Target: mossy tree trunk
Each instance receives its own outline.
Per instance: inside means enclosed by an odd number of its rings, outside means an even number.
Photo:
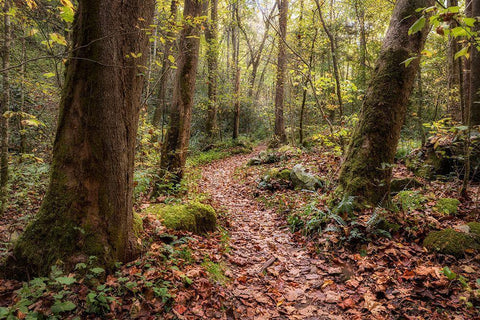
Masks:
[[[217,88],[218,66],[218,51],[219,49],[217,37],[218,21],[218,0],[210,0],[210,18],[205,31],[205,37],[207,44],[207,55],[208,77],[208,104],[206,128],[207,136],[211,143],[214,139],[218,135],[217,112]]]
[[[288,0],[277,0],[279,11],[279,32],[277,68],[275,99],[275,121],[274,130],[275,138],[281,144],[285,143],[287,139],[285,130],[284,115],[284,98],[285,76],[287,64],[286,43],[288,8]]]
[[[165,141],[162,148],[161,161],[160,167],[161,171],[160,176],[173,183],[179,183],[183,176],[190,136],[190,132],[191,118],[195,88],[198,61],[200,38],[200,30],[201,26],[197,20],[203,13],[204,5],[205,1],[199,0],[185,0],[183,17],[184,21],[179,42],[179,52],[177,60],[177,68],[174,85],[172,107],[170,111],[170,120]]]
[[[9,123],[8,118],[4,117],[5,112],[9,111],[10,99],[10,81],[8,68],[10,67],[10,50],[12,33],[11,35],[11,20],[9,12],[11,5],[10,0],[5,0],[3,4],[3,19],[4,35],[2,51],[2,66],[4,70],[2,77],[3,77],[2,86],[3,84],[3,90],[1,98],[0,117],[0,144],[1,142],[0,150],[0,217],[3,216],[6,209],[7,198],[8,194],[8,161]]]
[[[415,59],[407,66],[403,62],[413,56],[419,56],[424,45],[429,28],[425,28],[421,31],[409,36],[407,31],[420,16],[415,9],[433,6],[434,0],[399,0],[396,4],[387,34],[386,34],[373,76],[365,96],[358,124],[353,134],[351,142],[341,169],[337,194],[341,196],[356,196],[356,204],[371,205],[376,205],[388,199],[389,194],[392,166],[406,112],[407,104],[419,66],[419,59]]]
[[[36,219],[30,224],[15,245],[12,253],[6,261],[6,276],[20,278],[47,274],[52,264],[62,261],[66,269],[71,269],[77,262],[86,262],[89,256],[97,256],[98,263],[110,269],[116,261],[129,261],[139,253],[133,231],[132,203],[134,154],[143,80],[141,65],[146,65],[148,38],[144,30],[151,24],[154,10],[154,0],[79,0],[73,27],[73,51],[66,68],[66,79],[61,99],[59,121],[54,144],[50,183],[48,190]],[[136,59],[130,56],[131,52],[144,55]]]

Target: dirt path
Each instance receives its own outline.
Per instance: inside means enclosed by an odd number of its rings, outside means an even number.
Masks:
[[[324,261],[310,258],[306,250],[291,240],[291,233],[282,224],[281,218],[272,210],[266,208],[252,197],[252,191],[234,178],[235,170],[245,164],[252,155],[240,155],[213,163],[203,168],[203,177],[199,186],[209,193],[218,205],[228,210],[230,225],[229,230],[231,250],[228,254],[227,263],[232,282],[228,284],[227,291],[231,294],[235,319],[341,319],[334,303],[338,301],[339,295],[333,292],[323,292],[322,287],[326,281],[325,276],[329,273],[324,269]]]

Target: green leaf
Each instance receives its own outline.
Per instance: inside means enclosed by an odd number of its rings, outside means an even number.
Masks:
[[[468,60],[469,56],[469,52],[468,54],[469,49],[469,45],[467,45],[467,46],[463,48],[455,54],[454,59],[457,59],[463,56],[465,56]]]
[[[44,73],[43,76],[47,78],[51,78],[56,76],[56,74],[52,72],[48,72],[50,73]]]
[[[52,305],[51,309],[52,313],[57,314],[64,312],[75,310],[76,306],[73,302],[69,301],[62,302],[58,301],[57,301]]]
[[[74,11],[72,7],[68,6],[62,6],[64,7],[60,7],[60,16],[62,19],[64,21],[68,23],[73,23],[74,19]]]
[[[465,17],[464,19],[463,17],[463,21],[467,26],[471,27],[474,27],[476,20],[477,19],[473,18]]]
[[[89,270],[96,275],[98,275],[106,271],[104,269],[99,267],[96,267]]]
[[[418,59],[418,57],[413,57],[409,58],[402,62],[404,65],[405,63],[405,67],[408,67],[411,63],[412,62],[416,59]]]
[[[416,33],[420,31],[424,28],[426,21],[425,17],[423,16],[422,16],[410,27],[408,31],[408,35],[411,35]]]
[[[76,279],[73,277],[59,277],[55,279],[57,282],[63,285],[70,285],[76,282]]]
[[[455,280],[457,276],[457,274],[449,269],[449,267],[445,267],[442,269],[442,273],[447,277],[447,279],[451,280]]]
[[[451,35],[454,37],[464,37],[468,36],[468,34],[465,28],[461,27],[456,27],[452,29],[451,30]]]

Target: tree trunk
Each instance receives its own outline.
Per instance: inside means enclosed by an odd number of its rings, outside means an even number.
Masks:
[[[173,52],[175,41],[175,28],[177,17],[177,7],[178,5],[177,0],[172,0],[171,3],[170,10],[169,27],[165,39],[165,43],[163,53],[163,58],[158,91],[156,108],[155,108],[152,121],[153,125],[158,127],[161,122],[162,134],[162,141],[163,139],[163,118],[166,112],[168,100],[166,96],[166,93],[170,78],[172,68],[172,62],[169,57],[173,56]]]
[[[471,96],[470,92],[471,80],[471,58],[462,57],[464,67],[463,74],[463,89],[464,105],[464,109],[462,113],[462,123],[467,124],[470,120],[470,104]],[[465,14],[467,17],[471,18],[473,17],[472,10],[472,1],[467,1],[466,3]],[[472,48],[469,49],[472,50]]]
[[[211,0],[210,20],[205,31],[205,36],[207,44],[207,55],[208,77],[208,107],[206,129],[208,139],[212,142],[214,138],[218,135],[217,112],[217,85],[218,63],[218,39],[217,41],[218,15],[217,11],[218,5],[218,0]]]
[[[288,8],[288,0],[277,0],[280,14],[279,17],[279,36],[278,49],[277,72],[277,79],[275,95],[275,124],[274,129],[275,139],[281,144],[286,143],[286,138],[284,118],[284,95],[285,77],[287,60],[286,51],[286,43]]]
[[[333,67],[336,86],[336,90],[337,100],[339,104],[339,114],[341,118],[343,115],[343,103],[341,91],[341,86],[340,79],[339,70],[336,52],[336,47],[335,38],[328,28],[323,17],[322,13],[322,9],[320,4],[318,0],[315,0],[318,9],[321,22],[324,30],[329,40],[330,45],[330,49],[332,57],[332,61]]]
[[[363,89],[366,87],[367,73],[367,48],[366,39],[365,16],[365,6],[362,0],[355,0],[355,11],[360,30],[359,48],[360,58],[359,64],[360,70],[360,78],[359,80],[360,88]]]
[[[240,77],[239,54],[239,42],[238,31],[239,27],[238,16],[238,3],[234,2],[232,9],[232,24],[233,22],[232,31],[232,54],[233,62],[234,66],[232,75],[232,79],[234,91],[233,96],[233,131],[232,136],[233,140],[237,140],[239,135],[240,119]]]
[[[343,197],[355,196],[357,205],[378,205],[389,198],[392,167],[401,129],[406,113],[407,104],[419,66],[419,59],[415,59],[408,67],[402,62],[413,56],[419,56],[424,45],[428,31],[427,27],[415,34],[409,36],[408,31],[419,16],[415,9],[433,6],[434,0],[398,0],[396,4],[390,24],[378,59],[373,77],[365,96],[358,124],[353,134],[351,142],[341,169],[337,194]]]
[[[1,143],[0,166],[0,217],[4,215],[6,208],[8,193],[8,128],[9,124],[7,118],[3,116],[9,109],[10,101],[10,86],[9,71],[7,70],[10,66],[11,27],[11,22],[9,12],[11,4],[9,0],[5,0],[3,5],[4,39],[2,54],[2,66],[4,70],[3,77],[3,90],[1,99],[0,124],[0,139]]]
[[[185,0],[184,9],[184,23],[179,42],[179,53],[177,61],[177,68],[174,86],[172,107],[170,113],[170,121],[165,143],[163,144],[160,167],[162,172],[159,175],[176,184],[180,182],[183,176],[190,136],[190,130],[191,118],[195,88],[198,61],[200,38],[200,25],[194,20],[202,15],[204,6],[202,0]]]
[[[66,69],[66,81],[62,94],[58,127],[54,144],[50,183],[47,192],[35,221],[31,223],[15,245],[13,252],[7,262],[6,274],[13,277],[29,277],[33,275],[46,275],[52,265],[61,260],[68,271],[79,262],[86,262],[89,256],[97,256],[98,264],[110,269],[118,261],[129,261],[139,254],[132,227],[133,220],[132,203],[134,157],[138,120],[143,85],[142,66],[146,64],[148,38],[144,30],[151,24],[155,1],[131,0],[127,2],[115,0],[79,0],[73,27],[73,50]],[[132,52],[144,54],[137,59],[127,56]]]
[[[477,44],[471,48],[471,63],[470,70],[475,71],[470,73],[470,125],[473,126],[480,125],[480,63],[480,49]],[[480,16],[480,1],[472,1],[472,16],[476,17]],[[480,32],[480,22],[475,22],[475,31]]]
[[[458,40],[454,36],[449,36],[447,54],[448,64],[448,100],[447,111],[450,116],[455,120],[460,121],[462,120],[461,111],[460,97],[459,93],[460,89],[460,67],[457,61],[454,57],[459,50]],[[448,6],[458,6],[458,0],[448,0],[447,3]],[[450,24],[450,28],[452,29],[457,26],[457,22],[453,21]]]

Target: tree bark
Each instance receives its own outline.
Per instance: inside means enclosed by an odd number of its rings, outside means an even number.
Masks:
[[[206,128],[207,136],[211,143],[218,134],[217,113],[217,88],[218,66],[218,50],[219,50],[217,37],[218,19],[218,14],[217,10],[218,6],[218,0],[211,0],[210,16],[210,20],[205,31],[205,36],[207,44],[207,53],[208,79],[208,104]]]
[[[471,58],[462,57],[463,65],[464,66],[463,73],[463,88],[464,106],[464,110],[462,110],[462,123],[467,124],[470,120],[470,104],[471,96],[470,92],[471,80]],[[472,1],[466,1],[465,15],[470,18],[474,17],[473,16],[472,7]]]
[[[459,92],[460,92],[460,66],[456,58],[454,58],[459,49],[458,41],[455,37],[449,36],[448,43],[447,55],[448,63],[448,100],[447,111],[450,116],[455,120],[460,121],[462,120],[461,103]],[[458,0],[448,0],[447,3],[448,6],[458,6]],[[457,26],[457,22],[453,21],[450,24],[450,28],[452,29]]]
[[[416,59],[407,67],[403,62],[412,56],[419,56],[424,45],[428,31],[427,27],[415,34],[408,36],[408,30],[419,17],[415,9],[433,6],[434,0],[398,0],[396,4],[387,34],[384,40],[372,80],[366,93],[361,112],[359,122],[353,134],[351,142],[341,169],[337,194],[343,197],[356,196],[356,204],[360,206],[365,205],[377,205],[389,199],[392,166],[401,130],[406,113],[407,104],[419,66],[419,59]]]
[[[177,185],[183,177],[190,136],[190,130],[191,118],[195,88],[198,61],[200,38],[200,24],[194,20],[202,15],[204,7],[202,0],[185,0],[184,9],[184,23],[179,42],[179,54],[177,60],[177,70],[174,85],[172,107],[170,111],[170,121],[165,142],[162,147],[161,162],[160,166],[161,170],[160,176]]]
[[[480,62],[480,46],[477,41],[471,50],[471,63],[470,70],[475,71],[470,73],[470,125],[473,126],[480,125]],[[480,16],[480,1],[472,1],[472,16],[476,17]],[[476,22],[474,30],[478,32],[480,31],[480,22]]]
[[[0,118],[0,139],[1,143],[0,156],[0,217],[4,215],[6,208],[8,193],[8,144],[9,140],[8,136],[9,132],[9,119],[3,116],[9,110],[10,100],[10,87],[9,70],[3,72],[3,90],[1,99]],[[2,51],[2,66],[4,70],[10,67],[11,27],[11,21],[9,13],[8,15],[11,5],[10,0],[5,0],[3,5],[4,41]]]
[[[177,7],[178,5],[177,0],[172,0],[171,3],[170,9],[169,28],[165,38],[165,43],[163,53],[162,65],[159,84],[156,107],[154,111],[152,122],[153,125],[158,127],[162,123],[162,141],[163,139],[163,118],[167,109],[168,100],[166,97],[166,93],[170,78],[171,78],[172,63],[168,56],[173,56],[175,40],[175,28],[177,17]]]
[[[232,136],[233,140],[238,139],[240,127],[240,77],[239,54],[239,41],[238,32],[239,26],[238,15],[239,17],[238,10],[239,10],[238,3],[234,2],[232,9],[232,24],[233,22],[232,31],[232,55],[234,67],[232,77],[234,91],[233,96],[233,131]]]
[[[79,0],[73,27],[73,51],[66,68],[66,81],[62,93],[59,121],[53,151],[53,157],[49,187],[36,220],[31,223],[15,245],[12,255],[7,260],[5,272],[10,277],[23,278],[35,275],[46,275],[57,261],[62,261],[66,272],[79,262],[86,262],[89,256],[96,256],[99,264],[110,270],[117,261],[131,261],[138,253],[137,243],[132,228],[133,219],[132,204],[134,156],[139,112],[144,81],[141,66],[146,64],[148,38],[144,30],[151,24],[155,1],[134,0],[126,1],[112,0]],[[131,52],[144,54],[137,59],[128,56]]]
[[[285,130],[284,115],[284,95],[285,77],[287,60],[286,49],[287,20],[288,16],[288,0],[278,0],[279,16],[279,36],[278,49],[277,72],[277,78],[275,96],[275,124],[274,129],[275,139],[281,144],[285,143],[287,139]]]

